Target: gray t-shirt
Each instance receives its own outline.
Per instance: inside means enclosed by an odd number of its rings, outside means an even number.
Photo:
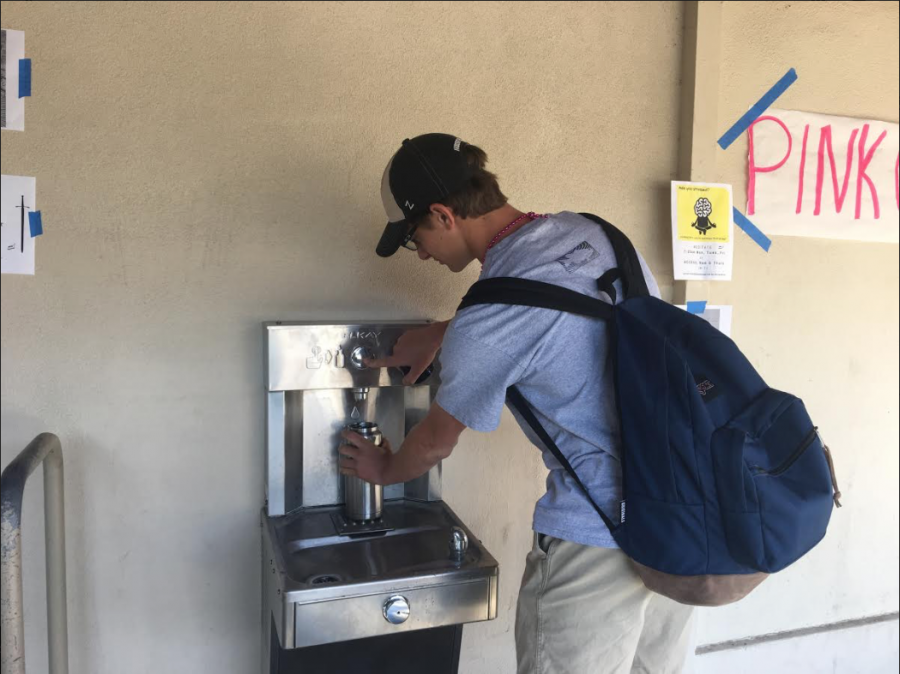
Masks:
[[[459,312],[447,328],[441,351],[442,381],[435,402],[467,427],[484,432],[494,430],[499,424],[508,386],[515,384],[597,502],[607,513],[617,514],[621,493],[618,426],[613,387],[613,376],[608,356],[608,330],[604,321],[547,309],[505,305],[477,305]],[[487,253],[480,278],[515,277],[554,283],[609,302],[610,298],[597,290],[597,279],[615,264],[615,255],[601,226],[573,212],[561,212],[529,223],[501,241]],[[513,412],[530,441],[542,449],[544,462],[549,471],[545,494],[536,504],[532,526],[537,532],[573,542],[602,547],[616,547],[609,531],[575,482],[536,437],[528,425]],[[650,292],[659,297],[658,286],[641,259]]]

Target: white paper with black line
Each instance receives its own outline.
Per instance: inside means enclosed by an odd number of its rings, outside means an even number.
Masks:
[[[0,230],[2,269],[2,274],[18,274],[33,275],[35,271],[35,238],[31,237],[31,231],[28,214],[36,210],[35,201],[35,178],[19,176],[2,175],[2,186],[0,186],[0,219],[2,223]]]

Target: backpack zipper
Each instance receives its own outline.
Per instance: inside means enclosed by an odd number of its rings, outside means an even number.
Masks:
[[[791,467],[810,446],[817,436],[818,427],[814,427],[807,435],[799,446],[793,451],[789,457],[778,466],[770,471],[758,466],[754,466],[757,475],[766,475],[776,477],[781,475],[791,468]]]
[[[832,481],[833,495],[833,500],[836,508],[842,507],[840,500],[842,496],[840,489],[837,482],[836,474],[833,459],[830,448],[826,444],[819,434],[819,438],[822,443]]]

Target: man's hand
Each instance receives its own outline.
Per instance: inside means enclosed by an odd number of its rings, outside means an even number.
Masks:
[[[367,439],[354,432],[345,430],[341,434],[345,441],[338,449],[341,456],[339,464],[341,475],[354,476],[372,484],[381,485],[387,485],[385,481],[391,459],[393,455],[390,444],[385,437],[382,441],[382,445],[376,445]]]
[[[392,355],[382,358],[365,360],[365,365],[370,368],[387,367],[409,367],[409,371],[404,376],[403,383],[407,385],[413,384],[433,361],[440,347],[449,322],[446,321],[407,331],[397,341],[394,346]]]

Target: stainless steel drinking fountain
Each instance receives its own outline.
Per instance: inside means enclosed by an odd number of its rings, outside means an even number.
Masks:
[[[381,433],[397,451],[409,430],[425,417],[441,380],[437,362],[412,386],[402,385],[403,372],[390,368],[366,368],[363,358],[390,354],[396,340],[407,330],[427,324],[413,321],[364,324],[265,323],[267,401],[266,468],[266,505],[262,512],[263,576],[263,674],[325,674],[329,672],[456,673],[463,624],[496,618],[499,574],[497,562],[441,498],[441,465],[410,482],[377,488],[356,479],[342,479],[338,467],[341,430],[351,425],[371,437]]]

